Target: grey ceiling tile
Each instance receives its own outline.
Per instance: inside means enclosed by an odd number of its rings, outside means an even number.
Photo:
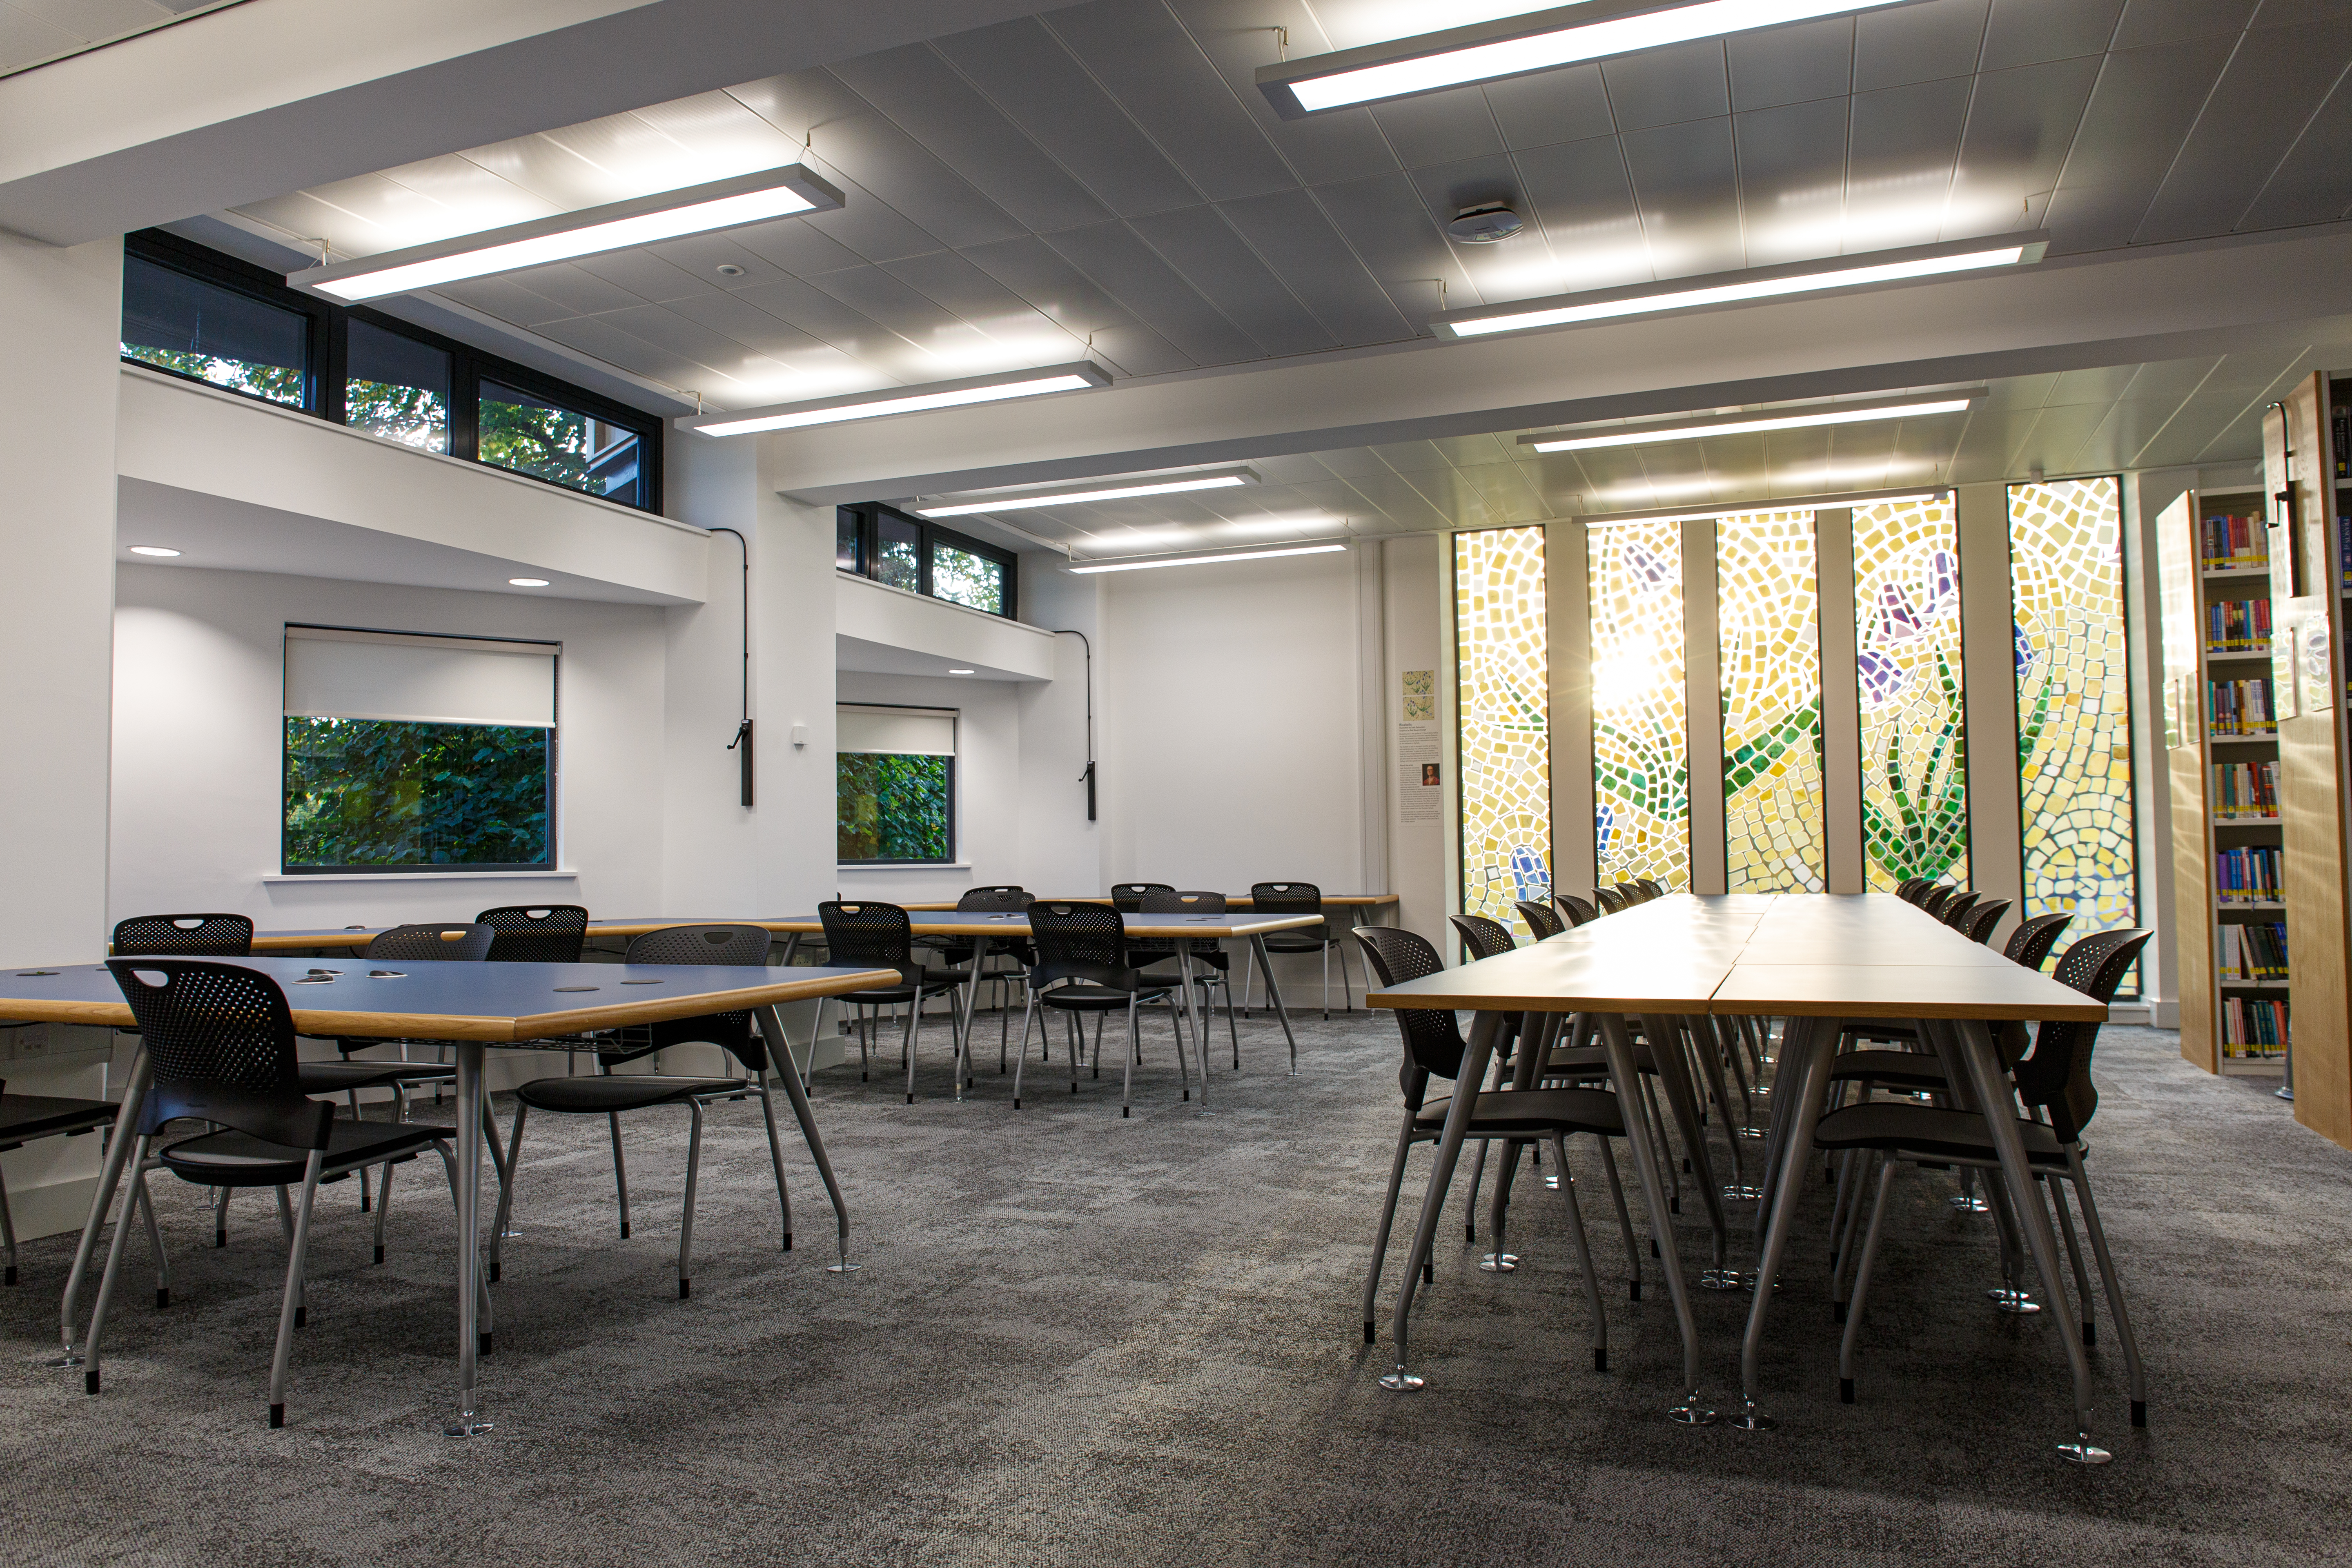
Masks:
[[[1271,354],[1308,353],[1338,346],[1337,342],[1286,285],[1275,276],[1213,205],[1201,205],[1135,218],[1130,226],[1196,289]]]
[[[1363,502],[1393,520],[1413,526],[1443,527],[1449,520],[1404,478],[1384,468],[1381,472],[1350,478],[1347,482]]]
[[[853,59],[832,67],[832,73],[1032,231],[1045,231],[1102,220],[1112,215],[973,87],[927,46],[909,46]]]
[[[2065,252],[2104,248],[2129,242],[2224,64],[2225,52],[2195,40],[2109,55],[2047,214],[2054,248]]]
[[[1159,333],[1138,322],[1126,321],[1096,328],[1087,355],[1103,362],[1118,372],[1132,376],[1167,374],[1194,367],[1194,362]]]
[[[506,275],[505,280],[556,303],[563,315],[583,315],[635,305],[646,298],[573,264],[563,263]]]
[[[1452,466],[1433,443],[1423,439],[1373,447],[1371,450],[1391,470],[1402,473],[1410,473],[1423,469],[1446,468]]]
[[[2075,462],[2077,467],[2111,467],[2121,468],[2137,466],[2145,450],[2159,440],[2179,412],[2179,404],[2171,400],[2150,402],[2126,400],[2115,405]]]
[[[1139,375],[1192,368],[1197,363],[1155,331],[1134,320],[1130,312],[1044,242],[1033,237],[975,248],[964,258],[1048,319],[1062,325],[1080,339],[1092,338],[1092,353],[1129,374]]]
[[[1118,213],[1131,214],[1196,205],[1202,195],[1037,19],[1025,18],[939,38],[933,46],[1099,200]]]
[[[1367,110],[1354,110],[1297,121],[1281,121],[1254,83],[1256,69],[1279,58],[1274,26],[1289,27],[1293,58],[1334,48],[1306,0],[1172,0],[1170,7],[1300,181],[1310,185],[1368,177],[1397,168],[1396,159]]]
[[[584,258],[572,265],[644,300],[663,301],[718,291],[719,279],[693,274],[644,249],[627,249]]]
[[[845,208],[813,215],[795,220],[823,237],[832,240],[866,262],[878,262],[944,248],[940,240],[903,216],[877,195],[832,169],[820,168],[845,191]]]
[[[2129,0],[2111,47],[2120,50],[2197,37],[2209,37],[2240,32],[2252,22],[2259,0]]]
[[[1980,67],[1987,71],[2105,52],[2115,28],[2125,0],[1994,0]]]
[[[882,269],[951,314],[999,341],[1032,345],[1034,363],[1050,363],[1076,356],[1083,343],[1061,325],[1002,285],[971,261],[955,253],[943,252],[892,262]]]
[[[440,286],[432,292],[512,324],[534,327],[579,313],[524,285],[515,277],[471,279]],[[624,300],[635,299],[621,290]]]
[[[2352,18],[2257,31],[2245,35],[2133,238],[2142,243],[2226,233],[2239,225],[2263,181],[2284,159],[2352,62]],[[2340,167],[2345,144],[2335,147]]]
[[[803,277],[857,264],[863,259],[858,254],[799,218],[784,218],[729,231],[729,237],[739,246],[772,266],[792,275]]]
[[[1475,86],[1375,105],[1370,112],[1394,149],[1400,162],[1408,169],[1448,163],[1499,153],[1504,148],[1501,133],[1483,92]]]
[[[2252,24],[2257,26],[2285,26],[2344,16],[2352,10],[2352,0],[2263,0]]]
[[[1743,112],[1734,118],[1739,182],[1738,195],[1745,229],[1747,263],[1759,266],[1838,254],[1845,226],[1849,105],[1854,101],[1840,96]]]
[[[644,305],[605,313],[592,319],[649,344],[659,353],[737,378],[758,375],[764,365],[772,373],[782,368],[724,333],[711,330],[677,311],[661,306]]]
[[[621,329],[610,317],[579,317],[535,328],[540,335],[634,374],[669,385],[685,387],[713,379],[705,374],[713,368],[668,351]],[[716,384],[697,388],[724,400],[741,392],[732,377],[720,376]]]
[[[1966,426],[1968,416],[1964,413],[1900,422],[1893,452],[1897,469],[1904,477],[1900,482],[1944,478]]]
[[[1969,110],[1970,79],[1941,79],[1855,96],[1845,223],[1847,253],[1973,236],[1985,230],[1966,214],[1953,212],[1948,201]]]
[[[1363,345],[1412,337],[1417,330],[1332,225],[1309,192],[1279,192],[1223,204],[1225,216],[1342,344]]]
[[[1728,116],[1627,133],[1622,142],[1654,269],[1662,279],[1738,268],[1746,265],[1737,203],[1736,161]]]
[[[1351,480],[1359,477],[1393,472],[1370,449],[1358,447],[1313,454],[1317,460],[1328,473],[1338,479]]]
[[[2040,416],[2039,409],[1979,409],[1971,414],[1965,432],[1956,450],[1955,466],[1990,477],[2007,475],[2011,458]]]
[[[1733,110],[1760,109],[1848,93],[1853,83],[1854,18],[1849,16],[1827,17],[1801,24],[1738,34],[1726,38]]]
[[[1977,79],[1954,184],[1950,224],[1952,237],[1965,237],[2015,227],[2025,211],[2025,199],[2053,188],[2099,74],[2100,59],[2093,57],[1988,73]]]
[[[699,325],[761,353],[790,363],[795,357],[831,346],[748,300],[731,294],[719,294],[681,302],[673,309]]]
[[[1053,248],[1120,303],[1129,314],[1150,326],[1201,365],[1224,364],[1260,356],[1252,340],[1220,313],[1124,223],[1109,223],[1043,237]]]
[[[2263,453],[2262,416],[2259,411],[2250,411],[2216,432],[2190,460],[2205,463],[2259,461]]]
[[[1619,286],[1651,279],[1653,266],[1619,140],[1611,136],[1519,152],[1513,156],[1532,209],[1528,216],[1540,222],[1565,289],[1579,289]]]
[[[1483,434],[1475,436],[1433,437],[1430,443],[1448,463],[1459,468],[1510,462],[1516,452],[1515,433],[1511,435]]]
[[[1987,395],[1976,405],[1977,409],[2035,409],[2046,402],[2058,379],[2057,374],[2042,374],[2023,376],[1994,378],[1987,382]]]
[[[1500,242],[1472,244],[1448,242],[1461,268],[1469,276],[1474,289],[1484,300],[1532,297],[1559,291],[1564,285],[1540,230],[1524,230],[1518,235]],[[1463,163],[1417,170],[1411,174],[1433,226],[1441,226],[1466,206],[1505,201],[1525,216],[1528,209],[1512,158],[1497,153]]]
[[[2123,395],[2134,401],[2156,402],[2168,399],[2176,405],[2194,395],[2200,388],[2213,383],[2223,361],[2214,356],[2143,363],[2132,377]]]
[[[1043,20],[1202,191],[1219,201],[1297,187],[1298,180],[1199,46],[1164,5],[1124,0],[1097,0],[1052,11]]]
[[[2077,455],[2109,410],[2105,404],[2044,408],[2009,456],[2007,476],[2014,479],[2024,479],[2036,466],[2050,474],[2063,473],[2074,468]]]
[[[1599,65],[1584,64],[1487,84],[1483,88],[1489,107],[1509,147],[1521,148],[1612,134],[1615,128]]]
[[[1456,308],[1480,302],[1468,286],[1468,275],[1433,224],[1409,175],[1398,174],[1317,188],[1318,202],[1370,268],[1375,279],[1409,310],[1434,308],[1434,289],[1420,280],[1444,277],[1450,288],[1449,304]]]
[[[984,347],[971,325],[879,267],[862,267],[818,276],[806,281],[856,312],[926,352],[969,353]],[[948,379],[950,373],[943,370],[935,374],[935,379]]]
[[[807,281],[795,279],[781,279],[769,283],[732,292],[730,297],[775,317],[812,337],[862,361],[904,360],[908,347],[883,326]]]
[[[1864,13],[1856,18],[1854,88],[1858,92],[1976,72],[1988,23],[1990,0],[1927,0],[1924,3]]]
[[[1616,125],[1622,131],[1727,115],[1729,100],[1724,42],[1719,39],[1705,39],[1611,59],[1602,65]]]
[[[2137,364],[2095,368],[2063,373],[2057,379],[2042,404],[2047,407],[2109,404],[2124,395],[2138,371]]]

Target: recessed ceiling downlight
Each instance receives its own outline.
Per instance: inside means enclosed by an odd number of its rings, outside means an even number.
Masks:
[[[550,580],[532,577],[514,577],[508,580],[510,585],[531,588],[550,586]]]
[[[130,552],[138,555],[159,558],[171,558],[179,557],[183,552],[179,550],[167,547],[148,545],[130,547]]]

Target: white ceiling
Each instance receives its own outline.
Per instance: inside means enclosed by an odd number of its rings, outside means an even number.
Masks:
[[[218,8],[239,0],[0,0],[0,75],[81,51],[101,43],[148,31],[195,12]]]

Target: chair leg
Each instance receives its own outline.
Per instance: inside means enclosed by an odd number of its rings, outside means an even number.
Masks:
[[[906,1100],[909,1105],[914,1103],[914,1076],[916,1049],[919,1039],[921,1018],[921,999],[919,987],[917,997],[908,1009],[908,1018],[902,1047],[907,1067]]]
[[[619,1234],[621,1238],[627,1239],[631,1234],[624,1149],[618,1113],[608,1113],[619,1216]]]
[[[290,1219],[289,1257],[272,1365],[269,1397],[269,1426],[274,1428],[284,1426],[285,1399],[290,1363],[293,1330],[302,1322],[308,1237],[321,1162],[321,1152],[313,1149],[308,1157],[298,1208]],[[284,1188],[279,1188],[281,1206],[285,1202]]]
[[[370,1186],[363,1171],[358,1183],[361,1204],[361,1213],[365,1214],[370,1212],[371,1205]],[[347,1090],[347,1097],[351,1117],[354,1123],[362,1119],[362,1111],[355,1087]]]
[[[510,1135],[507,1181],[502,1186],[495,1214],[487,1277],[489,1281],[496,1282],[500,1277],[502,1241],[510,1219],[515,1184],[519,1173],[519,1151],[529,1107],[519,1100]],[[617,1173],[620,1153],[616,1116],[614,1120],[614,1149]],[[625,1214],[625,1189],[623,1185],[623,1237],[627,1235]]]
[[[1478,1199],[1491,1142],[1481,1139],[1474,1163],[1473,1179],[1465,1210],[1465,1243],[1474,1245],[1476,1241],[1475,1224]]]
[[[2070,1152],[2069,1159],[2076,1194],[2084,1211],[2084,1226],[2099,1268],[2111,1312],[2126,1356],[2131,1404],[2130,1411],[2133,1426],[2147,1426],[2147,1385],[2144,1369],[2127,1312],[2120,1278],[2108,1247],[2089,1183],[2077,1154]]]
[[[1863,1314],[1863,1309],[1882,1233],[1887,1196],[1896,1162],[1891,1155],[1882,1156],[1871,1211],[1871,1217],[1856,1269],[1853,1292],[1847,1314],[1840,1351],[1840,1396],[1842,1403],[1854,1403],[1854,1356]]]
[[[0,1241],[5,1244],[5,1285],[12,1287],[18,1283],[18,1258],[17,1246],[4,1176],[0,1176]]]
[[[1620,1226],[1629,1268],[1629,1300],[1635,1301],[1641,1300],[1642,1267],[1639,1243],[1631,1220],[1622,1187],[1609,1138],[1603,1137],[1598,1140],[1602,1164],[1610,1185],[1612,1202]]]
[[[789,1196],[781,1152],[781,1145],[771,1098],[762,1083],[760,1100],[779,1198],[782,1230],[782,1251],[792,1251],[793,1227]],[[788,1058],[784,1069],[791,1070]]]
[[[170,1278],[168,1255],[164,1247],[153,1206],[151,1192],[142,1182],[135,1193],[156,1270],[155,1304],[158,1310],[168,1309],[170,1302]]]
[[[1139,999],[1130,994],[1128,1014],[1129,1039],[1122,1092],[1122,1118],[1131,1116],[1131,1089],[1133,1068],[1139,1052],[1139,1029],[1138,1022]],[[1098,1013],[1097,1053],[1099,1057],[1099,1016]]]
[[[124,1198],[122,1210],[118,1216],[83,1348],[86,1394],[98,1395],[101,1387],[100,1343],[105,1321],[119,1275],[121,1258],[131,1226],[131,1209],[145,1178],[145,1164],[153,1140],[143,1135],[138,1139],[127,1163],[132,1173],[131,1191]]]
[[[1026,1049],[1033,1020],[1038,1005],[1033,991],[1024,1003],[1024,1033],[1020,1049],[1014,1060],[1013,1099],[1013,1109],[1020,1109],[1022,1102],[1022,1079],[1025,1069]],[[1050,1026],[1045,1036],[1050,1041]]]
[[[2082,1341],[2086,1347],[2095,1345],[2095,1322],[2091,1289],[2063,1190],[2055,1180],[2045,1179],[2051,1201],[2056,1211],[2058,1226],[2074,1278]]]
[[[1393,1157],[1381,1218],[1378,1226],[1363,1297],[1363,1327],[1364,1343],[1375,1343],[1377,1291],[1383,1268],[1386,1248],[1390,1241],[1408,1152],[1413,1141],[1413,1112],[1406,1111]]]
[[[233,1189],[225,1186],[217,1189],[217,1194],[215,1205],[215,1249],[225,1248],[226,1244],[226,1223],[230,1195]]]
[[[390,1192],[396,1163],[388,1160],[381,1168],[381,1189],[375,1202],[375,1221],[373,1248],[373,1262],[379,1266],[385,1261],[385,1226],[388,1214]],[[356,1174],[362,1184],[366,1184],[368,1172],[363,1168]]]
[[[682,1217],[677,1270],[677,1294],[681,1300],[690,1296],[691,1239],[698,1177],[699,1154],[704,1118],[700,1105],[689,1100],[688,1107],[692,1118]]]
[[[1353,1012],[1352,994],[1348,947],[1343,943],[1334,943],[1338,948],[1342,982],[1344,1011]]]
[[[1832,1321],[1843,1324],[1850,1315],[1852,1299],[1846,1283],[1852,1273],[1856,1235],[1862,1225],[1863,1194],[1871,1182],[1869,1158],[1866,1153],[1854,1160],[1855,1177],[1851,1189],[1840,1245],[1832,1259]],[[1886,1155],[1877,1157],[1884,1163],[1892,1163]]]
[[[1331,947],[1328,942],[1321,950],[1321,967],[1322,971],[1321,984],[1322,996],[1321,1003],[1321,1015],[1323,1021],[1328,1021],[1328,994]]]
[[[1219,988],[1223,992],[1224,1015],[1227,1021],[1233,1056],[1233,1065],[1235,1071],[1240,1071],[1241,1059],[1234,1013],[1234,1005],[1230,973],[1220,975]]]
[[[1570,1239],[1584,1279],[1592,1320],[1591,1344],[1595,1371],[1608,1371],[1606,1320],[1603,1297],[1575,1189],[1575,1184],[1565,1158],[1563,1139],[1556,1132],[1550,1140],[1559,1183],[1559,1190],[1566,1201]]]
[[[870,1055],[867,1026],[868,1008],[863,1004],[857,1005],[856,1029],[860,1051],[861,1069],[861,1082],[868,1080],[870,1072]]]
[[[296,1240],[296,1222],[293,1202],[286,1186],[280,1185],[276,1190],[278,1207],[283,1233],[290,1249]],[[307,1303],[298,1285],[293,1323],[296,1328],[306,1326],[307,1315]]]

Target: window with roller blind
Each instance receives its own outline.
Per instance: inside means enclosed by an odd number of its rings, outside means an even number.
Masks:
[[[837,858],[843,865],[916,865],[951,862],[955,857],[955,763],[957,716],[955,710],[875,705],[843,705],[837,709]]]
[[[550,869],[554,864],[558,644],[403,634],[289,625],[285,637],[282,867],[289,874]]]

